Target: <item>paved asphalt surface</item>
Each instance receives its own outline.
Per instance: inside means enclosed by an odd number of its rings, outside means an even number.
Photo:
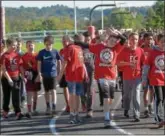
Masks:
[[[113,127],[109,129],[105,129],[103,128],[104,122],[103,114],[102,110],[103,108],[99,106],[99,100],[98,93],[96,93],[95,103],[94,108],[94,115],[93,119],[89,119],[85,118],[85,113],[80,114],[83,120],[83,123],[78,125],[68,124],[68,117],[69,117],[68,113],[64,112],[65,103],[64,98],[62,91],[62,89],[58,88],[57,91],[58,94],[57,99],[57,115],[53,117],[51,116],[45,115],[45,102],[43,94],[43,90],[39,92],[38,105],[38,111],[41,113],[37,116],[33,116],[32,119],[28,119],[25,117],[21,120],[20,121],[16,121],[14,116],[11,115],[11,117],[5,120],[1,120],[1,135],[14,135],[12,134],[19,135],[125,135],[123,134],[132,135],[163,135],[165,134],[165,130],[164,128],[156,129],[152,128],[156,125],[152,124],[154,123],[153,117],[147,118],[147,119],[143,117],[143,111],[144,111],[142,95],[143,95],[143,92],[141,92],[141,121],[137,123],[132,122],[132,117],[129,119],[124,118],[123,114],[123,110],[121,107],[121,92],[116,92],[115,95],[115,100],[112,106],[112,110],[111,112],[113,116],[112,121],[113,119]]]

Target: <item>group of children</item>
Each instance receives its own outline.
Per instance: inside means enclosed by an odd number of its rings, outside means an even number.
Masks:
[[[164,63],[165,43],[164,34],[157,34],[156,40],[151,32],[146,32],[140,40],[138,33],[131,33],[128,35],[123,34],[119,31],[113,28],[108,28],[100,33],[96,31],[94,26],[88,27],[88,31],[82,34],[78,34],[73,37],[67,35],[63,36],[62,41],[63,47],[59,52],[53,48],[54,40],[53,36],[46,36],[44,39],[45,48],[37,53],[34,52],[35,46],[34,41],[26,41],[26,53],[22,54],[17,50],[19,47],[19,41],[12,38],[7,39],[5,43],[3,40],[1,46],[6,44],[7,50],[2,55],[0,60],[1,68],[1,79],[3,94],[3,117],[8,118],[10,97],[10,93],[12,93],[12,101],[17,119],[21,119],[23,115],[21,113],[20,103],[24,93],[21,88],[25,85],[27,96],[27,107],[28,111],[25,115],[30,118],[32,113],[37,113],[36,109],[37,101],[37,93],[41,88],[41,83],[43,83],[45,92],[46,114],[56,114],[56,87],[59,82],[60,87],[64,89],[64,93],[66,104],[66,111],[70,112],[69,122],[73,124],[82,122],[79,114],[80,100],[88,118],[93,117],[93,106],[95,97],[95,90],[92,85],[95,78],[97,82],[100,96],[100,105],[103,105],[104,113],[104,127],[108,128],[112,126],[110,108],[110,106],[115,98],[115,93],[118,75],[120,75],[122,80],[122,99],[124,111],[124,116],[129,119],[130,115],[130,105],[132,99],[133,105],[133,121],[138,122],[140,121],[140,93],[143,88],[144,94],[145,117],[149,117],[153,112],[155,115],[155,121],[161,126],[163,125],[164,121],[163,115],[165,94],[165,68]]]

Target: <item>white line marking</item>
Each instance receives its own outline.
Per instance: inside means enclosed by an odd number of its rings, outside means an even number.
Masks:
[[[114,120],[112,123],[112,124],[114,128],[118,131],[123,134],[134,136],[135,136],[135,135],[131,133],[126,131],[118,126],[117,125]],[[122,98],[121,95],[117,102],[116,106],[113,108],[116,109],[118,107],[121,101]],[[115,112],[112,112],[112,116],[116,115],[115,114]]]
[[[60,136],[61,135],[57,132],[56,127],[56,122],[58,118],[62,115],[65,110],[66,107],[64,107],[59,114],[55,117],[54,117],[50,120],[49,127],[52,133],[52,134]]]

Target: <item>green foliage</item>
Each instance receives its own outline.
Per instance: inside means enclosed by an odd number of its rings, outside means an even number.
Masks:
[[[55,6],[39,8],[34,7],[32,8],[30,7],[26,8],[22,6],[19,8],[11,8],[7,7],[6,10],[6,31],[7,33],[11,32],[15,32],[22,31],[20,32],[29,31],[33,31],[54,30],[73,30],[74,26],[74,11],[73,9],[66,6],[57,5]],[[107,27],[113,25],[114,27],[123,28],[127,28],[140,29],[144,27],[149,28],[149,27],[158,29],[159,28],[163,28],[164,24],[164,2],[162,1],[158,1],[151,7],[132,7],[131,6],[130,11],[135,11],[138,13],[135,19],[131,14],[113,14],[115,13],[124,12],[128,12],[128,8],[124,9],[126,10],[121,12],[119,8],[107,9],[104,10],[104,26]],[[77,8],[77,28],[80,29],[86,29],[86,25],[87,27],[89,23],[88,17],[89,19],[90,8],[86,8],[82,9]],[[93,21],[93,23],[98,29],[101,28],[101,11],[99,10],[95,10],[92,17]]]

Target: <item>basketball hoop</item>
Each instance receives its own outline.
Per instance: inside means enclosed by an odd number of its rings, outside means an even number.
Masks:
[[[137,14],[137,12],[133,12],[131,13],[133,18],[136,18]]]

